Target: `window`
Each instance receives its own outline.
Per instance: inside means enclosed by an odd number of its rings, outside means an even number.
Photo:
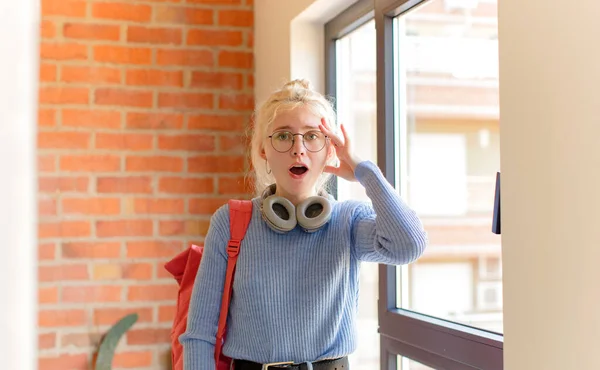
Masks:
[[[377,161],[376,101],[375,86],[376,80],[375,25],[372,19],[333,41],[331,63],[335,63],[335,76],[331,87],[336,91],[335,102],[339,122],[343,123],[351,138],[360,138],[354,149],[361,158]],[[360,286],[358,328],[360,334],[357,351],[349,359],[352,370],[371,370],[379,367],[379,339],[377,329],[378,308],[377,304],[378,268],[377,264],[362,264],[360,275]],[[368,200],[363,187],[358,183],[344,182],[336,183],[337,198],[341,200],[350,199]]]
[[[425,254],[415,263],[403,267],[377,266],[377,275],[372,265],[364,264],[361,276],[360,329],[359,349],[353,357],[353,369],[371,369],[502,368],[502,267],[500,237],[491,232],[495,178],[499,165],[498,53],[496,0],[360,0],[326,25],[327,92],[334,96],[339,117],[348,126],[353,137],[360,137],[360,154],[365,158],[376,160],[386,176],[409,205],[418,212],[429,234],[430,244]],[[339,182],[338,198],[365,197],[361,188]],[[378,301],[378,313],[372,313]]]

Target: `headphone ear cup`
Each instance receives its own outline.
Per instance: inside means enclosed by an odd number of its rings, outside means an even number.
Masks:
[[[263,217],[269,227],[279,233],[284,233],[294,229],[297,223],[295,209],[294,205],[287,199],[283,197],[273,196],[268,196],[263,200],[261,209]]]
[[[330,220],[332,211],[331,210],[331,203],[324,196],[315,196],[307,198],[296,207],[296,216],[298,224],[300,224],[306,232],[316,232],[326,224]]]

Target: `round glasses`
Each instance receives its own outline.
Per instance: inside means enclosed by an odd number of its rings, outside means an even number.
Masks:
[[[295,136],[302,136],[302,141],[305,148],[311,152],[318,152],[325,147],[327,136],[320,131],[316,130],[309,131],[303,134],[299,133],[294,134],[288,131],[275,131],[272,135],[268,136],[270,138],[272,147],[277,151],[283,153],[287,152],[294,146]]]

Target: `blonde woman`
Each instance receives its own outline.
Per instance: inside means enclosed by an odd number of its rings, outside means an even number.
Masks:
[[[357,158],[352,151],[351,141],[342,125],[341,135],[337,133],[335,113],[329,101],[302,80],[293,80],[272,94],[257,111],[251,146],[256,195],[253,199],[253,215],[238,257],[223,354],[233,359],[233,368],[237,370],[262,370],[266,364],[275,364],[268,369],[292,369],[337,370],[349,368],[347,357],[356,347],[356,321],[360,262],[371,262],[396,265],[412,263],[423,253],[427,243],[427,236],[415,212],[408,207],[387,181],[374,163]],[[204,254],[194,285],[189,311],[187,330],[180,338],[184,351],[184,370],[215,370],[214,346],[227,261],[226,245],[229,239],[229,213],[226,205],[215,212],[205,239]],[[348,201],[340,202],[328,194],[324,186],[331,175],[362,184],[371,202]]]

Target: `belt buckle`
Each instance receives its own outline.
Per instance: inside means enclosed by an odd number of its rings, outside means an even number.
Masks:
[[[277,362],[265,364],[263,364],[261,370],[269,370],[269,368],[273,366],[288,365],[293,365],[294,363],[293,361],[290,361],[286,362]]]

